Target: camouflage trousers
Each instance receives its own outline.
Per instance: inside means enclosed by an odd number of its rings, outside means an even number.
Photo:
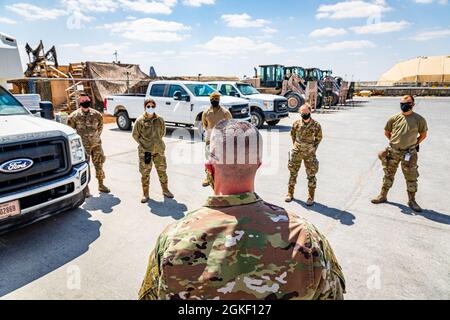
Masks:
[[[383,187],[384,189],[389,190],[393,185],[396,173],[400,164],[406,181],[407,187],[407,191],[412,193],[416,193],[418,189],[418,180],[419,176],[418,165],[418,154],[415,148],[408,151],[402,150],[398,150],[388,147],[384,152],[380,153],[379,157],[382,163],[384,172]],[[410,160],[406,159],[408,152],[410,155]]]
[[[140,149],[139,150],[139,170],[141,174],[141,180],[142,186],[149,186],[150,182],[150,176],[153,165],[154,165],[157,171],[158,176],[162,187],[167,187],[168,183],[167,168],[167,163],[166,158],[164,154],[152,154],[152,158],[150,163],[148,164],[145,163],[145,151]]]
[[[104,180],[105,178],[105,174],[103,169],[103,165],[105,162],[106,158],[105,156],[101,145],[96,145],[98,146],[88,147],[85,146],[87,160],[89,164],[92,160],[96,173],[96,178],[99,180]]]
[[[289,189],[294,189],[297,183],[297,179],[299,171],[303,161],[305,166],[307,177],[308,183],[308,187],[315,189],[317,185],[317,181],[316,176],[319,170],[319,161],[317,160],[315,150],[302,151],[294,149],[291,154],[288,166],[290,172]]]

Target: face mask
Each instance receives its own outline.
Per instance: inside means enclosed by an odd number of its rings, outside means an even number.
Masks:
[[[302,120],[307,120],[311,118],[311,114],[307,113],[309,114],[301,114],[301,117],[304,119]]]
[[[91,107],[91,103],[90,101],[86,101],[81,103],[80,102],[80,106],[83,108],[86,108],[87,109]]]
[[[407,112],[411,111],[413,107],[414,106],[410,103],[401,103],[401,110],[406,113]]]
[[[220,101],[215,100],[211,100],[211,104],[214,108],[219,107],[220,103]]]
[[[151,115],[155,114],[155,109],[153,108],[147,108],[146,110],[147,114]]]

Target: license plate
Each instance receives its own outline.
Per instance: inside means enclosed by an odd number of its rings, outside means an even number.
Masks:
[[[0,220],[10,217],[18,215],[21,213],[20,206],[20,204],[18,200],[17,200],[6,203],[0,204]]]

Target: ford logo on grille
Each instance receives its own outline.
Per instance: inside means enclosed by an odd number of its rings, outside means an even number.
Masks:
[[[0,172],[5,173],[15,173],[19,172],[24,171],[32,167],[34,163],[31,159],[16,159],[4,163],[0,165]]]

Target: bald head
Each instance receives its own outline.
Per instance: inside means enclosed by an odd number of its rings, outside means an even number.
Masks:
[[[262,137],[258,129],[248,122],[243,122],[235,120],[229,120],[218,123],[212,132],[210,148],[211,152],[211,162],[217,170],[217,174],[222,174],[225,178],[242,179],[254,178],[256,172],[260,165],[262,160],[263,142]]]
[[[300,111],[301,114],[306,114],[311,113],[311,106],[308,104],[303,104],[305,105],[301,106]]]

